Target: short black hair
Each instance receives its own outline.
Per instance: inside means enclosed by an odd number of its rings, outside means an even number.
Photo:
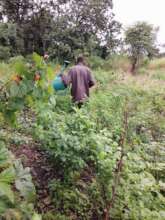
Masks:
[[[78,56],[76,61],[78,62],[76,63],[84,63],[85,61],[84,56],[82,55],[80,55]]]

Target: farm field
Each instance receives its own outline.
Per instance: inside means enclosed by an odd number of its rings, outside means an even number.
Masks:
[[[61,92],[54,92],[51,83],[55,73],[59,69],[59,65],[52,63],[46,64],[40,56],[34,53],[28,60],[22,57],[14,57],[7,63],[0,63],[0,219],[5,220],[115,220],[165,220],[165,82],[165,63],[163,59],[154,60],[144,67],[135,75],[128,72],[128,63],[112,66],[102,61],[101,66],[91,61],[92,70],[97,83],[91,92],[91,96],[88,102],[80,109],[72,104],[69,89]]]

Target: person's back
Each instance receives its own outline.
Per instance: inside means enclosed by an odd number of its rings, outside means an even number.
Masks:
[[[72,85],[71,90],[71,94],[74,102],[79,103],[83,103],[89,96],[89,88],[93,86],[95,83],[90,70],[89,68],[85,66],[83,57],[79,57],[77,63],[77,65],[71,68],[67,76],[63,77],[64,84],[65,84],[68,86],[70,84]]]

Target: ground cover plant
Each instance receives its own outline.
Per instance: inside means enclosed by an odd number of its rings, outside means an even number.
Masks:
[[[22,160],[17,160],[15,159],[13,154],[9,151],[2,140],[1,139],[0,146],[0,186],[0,213],[1,219],[31,219],[36,215],[37,217],[37,214],[35,214],[34,205],[36,197],[35,187],[33,183],[32,184],[32,179],[29,168],[23,168],[21,161]]]
[[[6,79],[1,80],[1,93],[0,116],[2,147],[0,147],[3,163],[0,167],[0,185],[4,186],[6,190],[0,191],[0,215],[2,219],[67,220],[119,220],[144,220],[165,219],[165,165],[164,161],[165,153],[165,86],[162,78],[158,80],[151,74],[132,76],[122,70],[116,68],[107,70],[107,66],[101,69],[96,65],[92,67],[98,84],[93,90],[90,100],[81,109],[77,109],[71,102],[69,89],[64,93],[54,93],[51,86],[54,70],[57,66],[45,64],[40,56],[34,54],[28,61],[20,57],[14,59],[4,68],[10,68]],[[28,188],[28,194],[24,185],[17,183],[18,177],[23,178],[23,182]],[[21,158],[24,165],[12,156],[8,157],[8,154],[13,155],[17,158]],[[20,176],[27,170],[27,178]],[[32,178],[26,166],[30,166]],[[27,198],[27,194],[32,195],[33,199]],[[8,174],[7,178],[4,182],[4,175]],[[2,195],[5,200],[1,200]]]

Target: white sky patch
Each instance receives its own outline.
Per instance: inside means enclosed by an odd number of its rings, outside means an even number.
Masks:
[[[113,0],[114,8],[114,12],[116,16],[116,19],[119,21],[126,27],[133,24],[138,21],[145,21],[149,23],[154,25],[154,27],[159,27],[160,29],[158,33],[158,43],[161,44],[165,44],[165,0]]]

